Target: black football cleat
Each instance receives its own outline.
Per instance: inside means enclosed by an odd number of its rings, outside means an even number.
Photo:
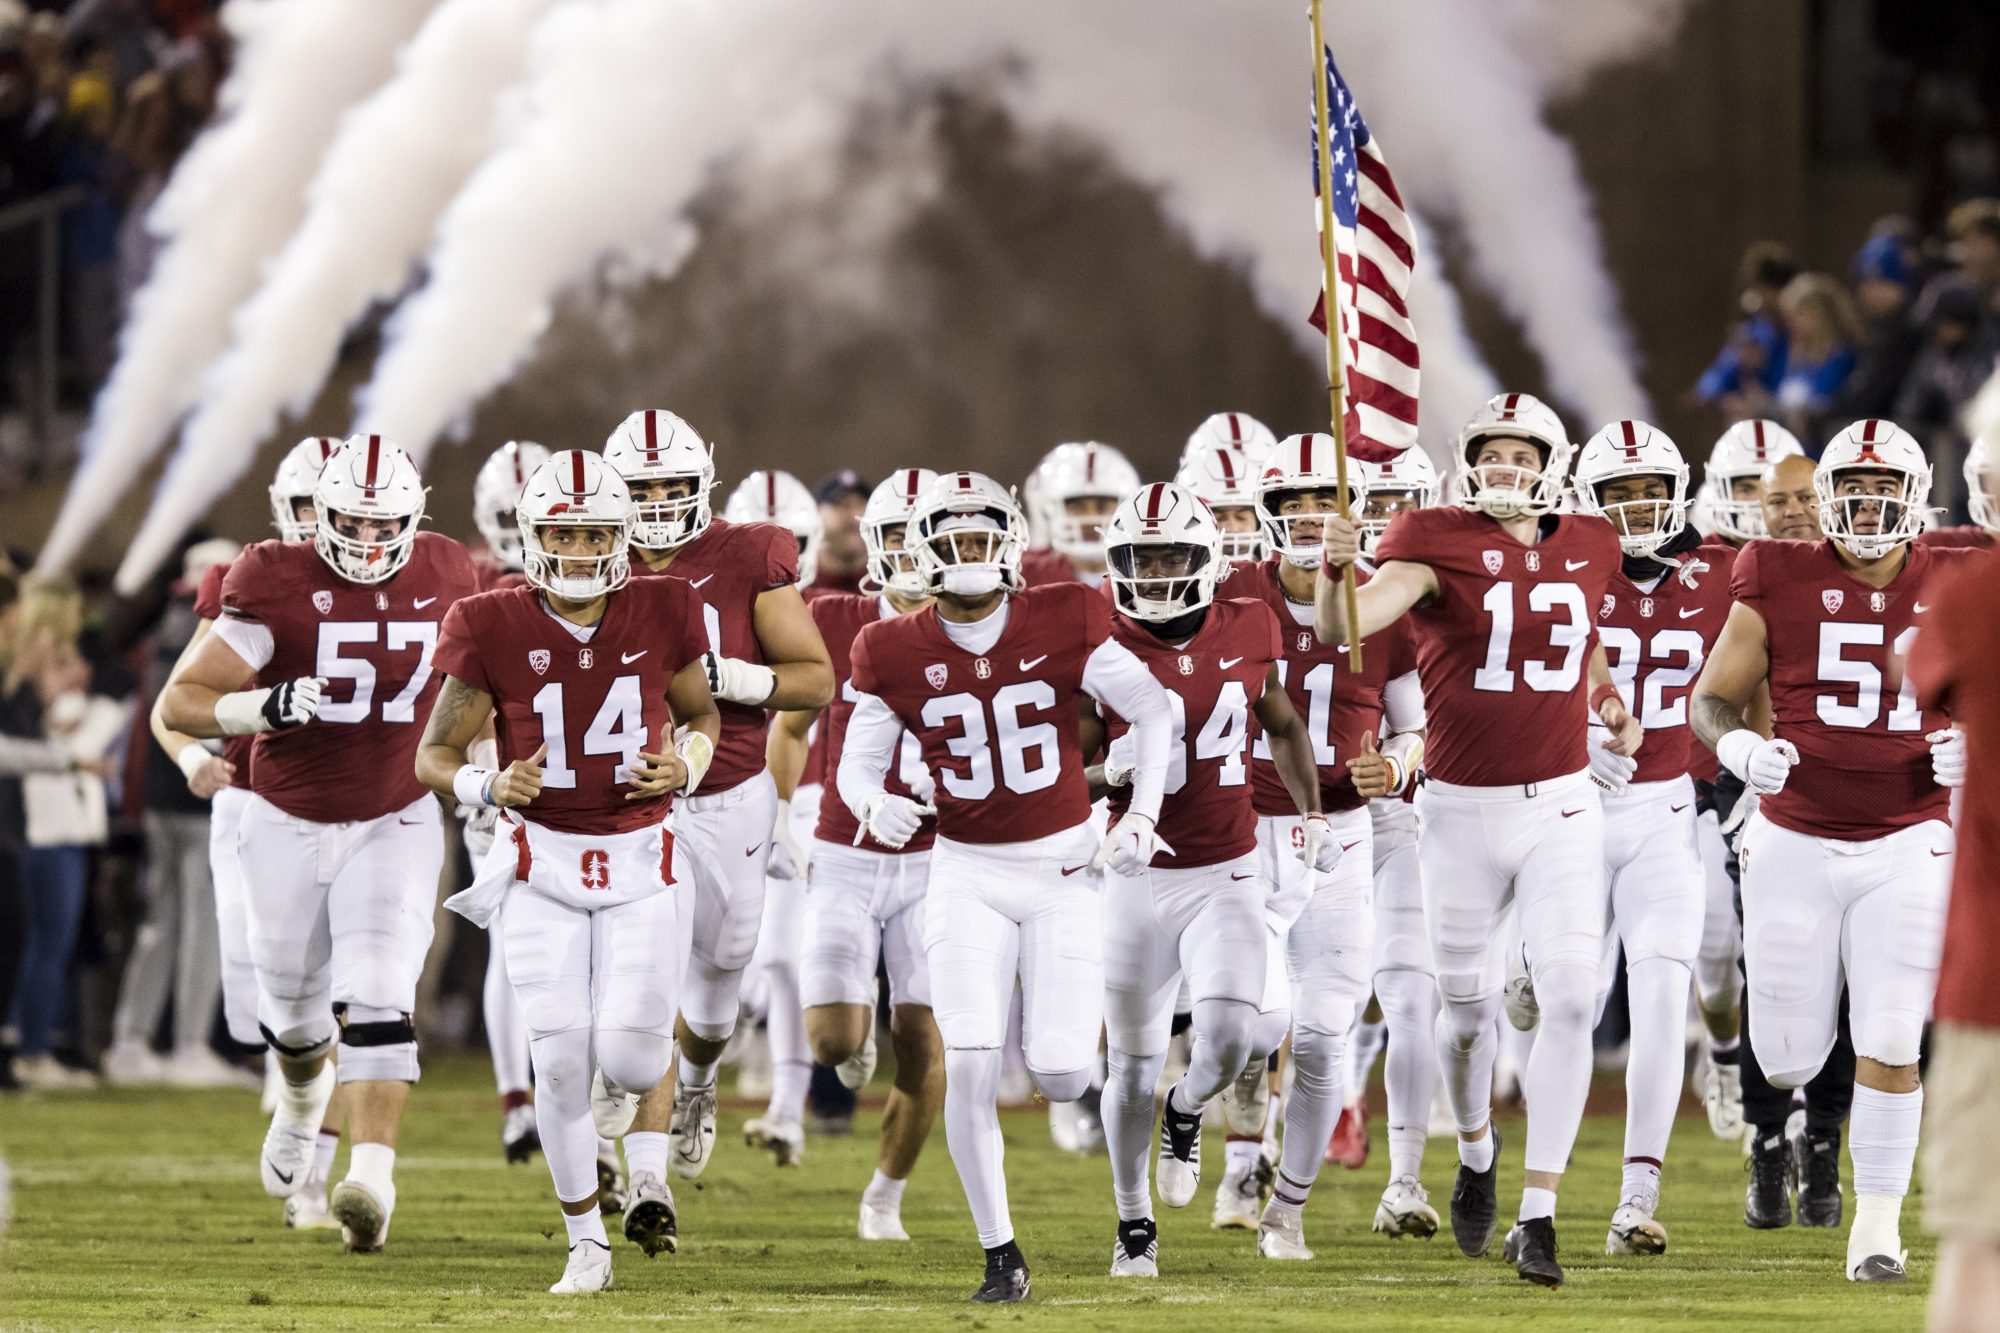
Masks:
[[[1881,1283],[1900,1283],[1909,1280],[1903,1261],[1896,1256],[1878,1254],[1868,1256],[1859,1262],[1850,1273],[1850,1279],[1858,1282]]]
[[[1557,1259],[1557,1243],[1553,1220],[1549,1218],[1535,1218],[1519,1222],[1510,1230],[1503,1249],[1504,1256],[1516,1266],[1518,1275],[1524,1280],[1548,1288],[1560,1288],[1565,1277]]]
[[[1010,1241],[1004,1245],[988,1249],[986,1253],[986,1272],[981,1285],[969,1299],[972,1303],[995,1304],[1019,1303],[1027,1299],[1031,1290],[1029,1271],[1024,1257],[1015,1242]]]
[[[1790,1226],[1792,1221],[1790,1146],[1781,1130],[1774,1134],[1754,1137],[1751,1144],[1751,1154],[1746,1166],[1751,1178],[1746,1194],[1745,1224],[1754,1229],[1775,1229]]]
[[[1789,1145],[1796,1155],[1793,1166],[1797,1190],[1796,1210],[1799,1226],[1822,1228],[1839,1228],[1843,1219],[1843,1200],[1840,1173],[1840,1136],[1836,1133],[1827,1137],[1805,1137]]]
[[[1497,1124],[1489,1122],[1488,1132],[1492,1139],[1493,1162],[1485,1172],[1475,1171],[1460,1162],[1450,1202],[1451,1221],[1454,1237],[1462,1253],[1468,1257],[1482,1257],[1489,1249],[1497,1227],[1498,1208],[1497,1177],[1502,1139]]]

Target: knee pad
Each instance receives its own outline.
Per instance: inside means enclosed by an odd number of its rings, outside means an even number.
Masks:
[[[697,958],[690,960],[684,978],[680,1009],[681,1019],[695,1036],[712,1041],[726,1040],[736,1028],[743,972],[722,970]]]
[[[1492,1031],[1500,1009],[1499,999],[1496,995],[1468,1002],[1447,1002],[1442,1007],[1439,1020],[1453,1046],[1460,1051],[1470,1050],[1483,1036]]]
[[[1452,1008],[1481,1003],[1494,993],[1495,988],[1489,986],[1487,977],[1479,971],[1451,971],[1439,970],[1436,975],[1436,983],[1441,1000]]]
[[[537,1103],[546,1102],[570,1115],[588,1110],[593,1069],[591,1036],[586,1030],[574,1029],[536,1037],[530,1046],[536,1079],[535,1096]]]
[[[1077,1070],[1058,1072],[1043,1072],[1030,1067],[1029,1072],[1036,1086],[1047,1100],[1054,1102],[1069,1102],[1077,1100],[1089,1089],[1092,1071],[1089,1067]]]
[[[627,1030],[598,1030],[595,1043],[596,1063],[610,1084],[630,1092],[642,1092],[657,1085],[666,1074],[673,1046],[671,1037],[665,1033]]]
[[[340,1033],[339,1080],[342,1084],[371,1081],[395,1081],[413,1083],[420,1077],[416,1032],[410,1015],[399,1011],[352,1005],[346,1008]]]
[[[1291,1057],[1294,1070],[1294,1081],[1304,1080],[1313,1085],[1322,1087],[1345,1083],[1345,1071],[1342,1065],[1346,1042],[1345,1031],[1333,1032],[1315,1028],[1294,1026],[1292,1033]]]
[[[1267,1060],[1282,1044],[1291,1024],[1291,1015],[1289,1009],[1259,1010],[1253,1030],[1251,1041],[1251,1061]]]
[[[1597,1002],[1597,970],[1594,964],[1588,967],[1569,962],[1560,962],[1537,968],[1534,982],[1536,999],[1543,1025],[1548,1028],[1579,1027],[1587,1031],[1594,1027]]]
[[[1198,1039],[1213,1050],[1218,1061],[1226,1067],[1239,1069],[1248,1062],[1253,1051],[1256,1026],[1260,1015],[1255,1006],[1240,1000],[1204,1000],[1197,1003],[1195,1013],[1195,1028]]]
[[[1375,994],[1393,1031],[1429,1024],[1434,1017],[1438,1002],[1436,982],[1428,972],[1397,968],[1378,972],[1375,979]]]

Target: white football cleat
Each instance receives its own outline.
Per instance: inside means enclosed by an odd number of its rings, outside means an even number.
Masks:
[[[551,1294],[586,1294],[610,1290],[613,1284],[609,1246],[590,1240],[581,1240],[570,1248],[567,1264],[561,1279],[549,1288]]]
[[[865,1040],[856,1053],[836,1066],[835,1073],[838,1080],[846,1088],[857,1091],[866,1087],[873,1077],[878,1063],[878,1047],[872,1019]]]
[[[640,1096],[639,1092],[630,1092],[609,1085],[601,1069],[594,1071],[591,1085],[590,1104],[592,1119],[599,1138],[617,1140],[628,1132],[637,1112]]]
[[[1372,1224],[1373,1231],[1395,1238],[1413,1237],[1427,1239],[1435,1235],[1440,1223],[1439,1215],[1428,1202],[1427,1192],[1415,1176],[1405,1175],[1392,1180],[1381,1197]]]
[[[266,1115],[275,1114],[285,1082],[280,1064],[273,1052],[266,1050],[260,1105],[262,1113]]]
[[[865,1194],[861,1201],[858,1223],[858,1236],[865,1241],[910,1241],[909,1236],[901,1223],[899,1204],[874,1200]]]
[[[1161,1201],[1171,1208],[1183,1208],[1195,1197],[1200,1179],[1202,1118],[1200,1114],[1183,1114],[1174,1109],[1171,1090],[1162,1105],[1156,1168],[1157,1190]]]
[[[386,1199],[377,1194],[374,1187],[350,1175],[333,1189],[329,1202],[331,1215],[341,1227],[346,1250],[351,1253],[380,1253],[384,1247],[394,1204],[393,1192]]]
[[[539,1149],[540,1145],[535,1109],[531,1102],[508,1108],[504,1113],[502,1131],[503,1155],[510,1164],[526,1163]]]
[[[260,1159],[260,1175],[267,1194],[279,1198],[288,1198],[304,1184],[313,1167],[317,1131],[299,1131],[274,1119],[267,1133]]]
[[[1212,1229],[1256,1229],[1259,1225],[1274,1177],[1274,1168],[1260,1155],[1255,1164],[1245,1168],[1227,1168],[1217,1188],[1211,1222]]]
[[[1647,1256],[1663,1254],[1667,1248],[1667,1234],[1665,1228],[1653,1217],[1654,1200],[1635,1196],[1626,1199],[1613,1214],[1605,1246],[1605,1254]]]
[[[1265,1061],[1251,1063],[1224,1091],[1220,1099],[1223,1118],[1230,1134],[1246,1137],[1261,1136],[1265,1130],[1270,1096],[1268,1070]]]
[[[1285,1261],[1310,1261],[1315,1257],[1314,1252],[1303,1241],[1302,1214],[1289,1210],[1274,1211],[1267,1209],[1259,1224],[1258,1235],[1258,1253],[1265,1259]]]
[[[669,1169],[672,1174],[690,1179],[698,1178],[708,1163],[714,1149],[716,1130],[716,1096],[714,1087],[689,1090],[677,1083],[668,1139]]]
[[[1746,1128],[1743,1107],[1740,1064],[1719,1065],[1704,1057],[1701,1084],[1701,1095],[1712,1132],[1717,1138],[1727,1141],[1742,1138]]]
[[[333,1216],[328,1206],[326,1183],[323,1178],[315,1176],[309,1178],[299,1190],[285,1200],[283,1212],[284,1225],[291,1229],[339,1229],[341,1225]]]
[[[672,1194],[665,1181],[651,1172],[640,1172],[634,1177],[625,1210],[624,1235],[650,1258],[660,1252],[675,1253],[678,1247],[677,1218]]]
[[[776,1165],[782,1167],[798,1165],[802,1159],[805,1139],[802,1123],[761,1117],[747,1122],[744,1127],[745,1143],[751,1147],[767,1150],[772,1154]]]

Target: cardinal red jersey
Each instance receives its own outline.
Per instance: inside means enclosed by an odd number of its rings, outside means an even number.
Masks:
[[[479,590],[484,591],[495,591],[528,586],[526,576],[521,570],[504,566],[488,555],[474,555],[474,562],[479,580]]]
[[[808,752],[804,768],[799,780],[801,786],[822,785],[831,780],[832,772],[827,765],[826,742],[826,720],[824,716],[808,730]],[[809,608],[814,601],[823,597],[851,592],[854,590],[827,586],[822,579],[816,579],[813,585],[801,588],[802,596]],[[840,668],[836,667],[837,682],[840,678]],[[827,646],[831,655],[832,644],[829,639]],[[826,631],[822,628],[822,638],[826,640]],[[836,701],[840,698],[836,684]]]
[[[1736,555],[1734,548],[1702,546],[1682,558],[1679,570],[1669,574],[1650,590],[1644,590],[1620,570],[1611,580],[1597,611],[1597,631],[1618,691],[1646,731],[1632,782],[1665,781],[1692,771],[1697,748],[1714,765],[1705,747],[1695,745],[1689,719],[1691,689],[1727,620],[1731,606],[1730,581]]]
[[[1256,846],[1256,810],[1252,809],[1248,748],[1252,707],[1263,695],[1269,669],[1281,650],[1279,627],[1269,608],[1256,600],[1217,600],[1194,638],[1179,646],[1161,640],[1143,625],[1118,614],[1112,620],[1112,635],[1144,663],[1168,693],[1173,709],[1174,731],[1158,824],[1174,852],[1156,854],[1150,864],[1163,868],[1211,866],[1252,853]],[[1130,787],[1115,788],[1110,801],[1113,817],[1122,817],[1129,805]],[[1114,714],[1107,719],[1109,739],[1124,734],[1130,726]]]
[[[1028,587],[1065,583],[1078,583],[1083,581],[1069,558],[1049,547],[1035,547],[1024,551],[1021,564],[1022,578]]]
[[[527,586],[480,594],[462,602],[446,617],[434,659],[437,670],[493,697],[499,764],[529,757],[546,743],[541,793],[520,812],[538,824],[568,833],[622,833],[659,823],[672,805],[672,796],[630,802],[630,767],[641,752],[662,753],[670,744],[674,723],[666,696],[673,677],[706,649],[696,596],[680,578],[637,579],[609,597],[603,617],[584,640],[546,607],[540,592]]]
[[[1996,540],[1994,533],[1976,524],[1966,524],[1926,531],[1915,538],[1918,545],[1946,548],[1969,548],[1983,550],[1993,548]]]
[[[1874,839],[1906,826],[1948,816],[1948,792],[1934,782],[1926,734],[1949,724],[1943,713],[1920,706],[1915,685],[1904,673],[1909,650],[1938,587],[1980,554],[1976,551],[1910,546],[1904,567],[1886,588],[1876,589],[1854,577],[1840,562],[1831,542],[1757,541],[1738,556],[1733,585],[1734,597],[1761,615],[1766,630],[1774,733],[1797,747],[1800,757],[1781,792],[1760,798],[1760,811],[1776,825],[1804,835],[1853,841]]]
[[[758,664],[767,662],[754,628],[755,601],[766,591],[798,583],[798,541],[788,529],[765,523],[736,524],[717,518],[698,536],[679,549],[671,563],[659,572],[685,579],[700,601],[699,613],[710,647],[720,655]],[[768,714],[762,707],[718,700],[722,736],[700,792],[709,796],[731,789],[764,769]],[[631,563],[635,577],[651,573],[635,549]]]
[[[950,640],[934,610],[877,622],[863,628],[851,651],[854,689],[877,696],[918,736],[925,764],[935,777],[939,833],[957,842],[979,844],[1020,843],[1066,831],[1088,819],[1091,805],[1080,752],[1078,701],[1087,658],[1110,636],[1110,606],[1081,584],[1056,584],[1011,595],[1006,601],[1008,620],[997,642],[985,653],[970,653]]]
[[[1408,624],[1401,620],[1363,642],[1363,672],[1351,672],[1346,647],[1319,643],[1309,613],[1302,624],[1279,582],[1279,559],[1275,556],[1254,564],[1238,566],[1222,581],[1217,596],[1255,598],[1269,610],[1280,634],[1278,668],[1287,694],[1312,739],[1321,793],[1322,809],[1330,813],[1358,808],[1365,800],[1355,792],[1346,761],[1360,752],[1363,733],[1382,734],[1383,691],[1387,682],[1416,668],[1414,650]],[[1297,806],[1278,773],[1267,740],[1253,721],[1252,775],[1254,807],[1258,815],[1297,815]]]
[[[349,582],[335,573],[310,543],[261,542],[246,549],[233,562],[222,586],[224,616],[269,629],[275,653],[254,678],[264,688],[311,675],[328,681],[316,718],[302,727],[258,734],[252,759],[252,790],[293,817],[327,823],[369,820],[402,809],[428,793],[413,771],[415,753],[440,683],[432,663],[441,621],[454,604],[476,591],[476,572],[466,548],[446,536],[420,531],[407,564],[390,579],[370,586]]]
[[[816,571],[812,584],[804,590],[809,594],[857,594],[861,592],[861,584],[867,573],[865,568],[844,571],[829,569],[822,560]]]
[[[1378,544],[1378,564],[1405,561],[1428,565],[1437,577],[1438,594],[1409,613],[1427,712],[1425,772],[1440,781],[1471,786],[1510,786],[1547,781],[1585,769],[1588,678],[1594,616],[1623,558],[1612,526],[1600,517],[1565,514],[1543,517],[1539,542],[1525,546],[1489,517],[1461,508],[1405,510],[1394,518]]]
[[[201,619],[213,622],[222,616],[222,586],[231,562],[223,561],[210,566],[204,573],[199,583],[194,604],[195,613]],[[247,790],[251,787],[250,769],[255,740],[254,734],[224,737],[222,756],[233,768],[231,786]]]
[[[830,594],[813,598],[808,604],[832,659],[836,683],[834,697],[815,729],[815,743],[823,752],[825,780],[831,782],[837,773],[846,734],[859,695],[853,683],[853,649],[864,627],[896,616],[880,595]],[[821,800],[814,838],[847,846],[856,845],[859,825],[848,805],[831,792]],[[897,761],[884,779],[887,792],[914,797],[912,783],[922,775],[923,757],[918,739],[906,729],[898,736]],[[902,849],[891,849],[869,840],[864,845],[870,850],[886,853],[928,851],[935,838],[935,821],[926,817],[920,829]]]

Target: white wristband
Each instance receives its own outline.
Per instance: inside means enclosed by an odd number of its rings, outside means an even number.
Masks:
[[[219,697],[214,707],[214,715],[218,726],[225,736],[260,733],[271,729],[263,714],[263,708],[270,688],[235,692]]]
[[[680,795],[689,796],[694,794],[713,759],[714,745],[704,733],[689,730],[676,744],[675,753],[682,761],[687,770],[687,778],[680,790]]]
[[[176,754],[176,763],[191,784],[213,756],[200,741],[191,741]]]
[[[1715,747],[1716,759],[1740,778],[1748,780],[1751,755],[1765,739],[1749,728],[1738,728],[1720,737]]]
[[[497,774],[495,769],[465,763],[456,773],[453,780],[453,792],[460,805],[470,807],[493,806],[493,784]]]

